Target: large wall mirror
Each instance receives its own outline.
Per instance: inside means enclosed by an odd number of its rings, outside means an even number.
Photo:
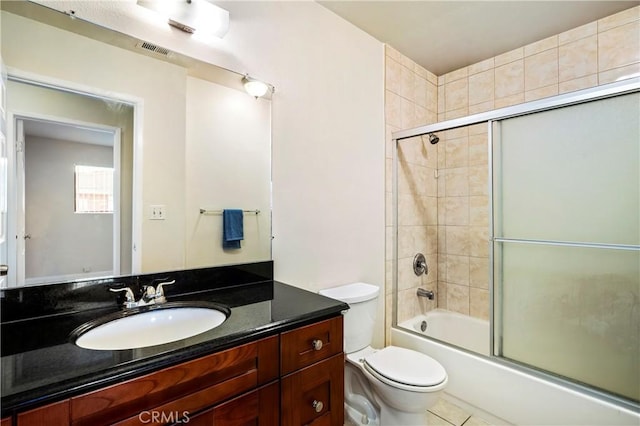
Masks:
[[[154,46],[145,46],[144,42],[30,2],[1,2],[1,54],[7,76],[3,109],[5,128],[2,155],[8,184],[1,194],[2,218],[1,263],[10,265],[2,287],[12,287],[111,276],[271,260],[271,100],[251,97],[240,89],[242,75]],[[244,209],[243,236],[240,249],[223,248],[223,209]]]

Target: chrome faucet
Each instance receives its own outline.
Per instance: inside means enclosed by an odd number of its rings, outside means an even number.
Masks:
[[[155,302],[156,292],[155,288],[151,285],[147,285],[143,286],[142,296],[139,302],[139,303],[150,304]]]
[[[137,302],[133,292],[129,287],[119,288],[110,288],[110,291],[115,292],[125,292],[125,299],[123,306],[128,309],[148,305],[166,303],[166,298],[164,292],[164,286],[174,284],[176,280],[168,281],[164,281],[168,278],[155,279],[153,282],[159,281],[163,281],[157,284],[157,287],[150,285],[143,286],[142,296]]]
[[[126,308],[132,308],[138,306],[136,301],[135,303],[135,297],[133,291],[128,287],[124,287],[126,288],[110,288],[109,290],[113,292],[125,292],[125,301],[122,305]]]
[[[421,297],[425,297],[430,300],[434,300],[435,295],[433,290],[427,290],[420,288],[418,288],[417,291],[417,296]]]
[[[154,297],[155,303],[165,303],[166,299],[163,286],[170,285],[175,283],[175,278],[174,280],[162,282],[158,284],[155,290],[155,295]]]

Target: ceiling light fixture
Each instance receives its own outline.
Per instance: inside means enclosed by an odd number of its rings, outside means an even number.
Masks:
[[[242,82],[246,91],[252,96],[256,98],[256,99],[274,91],[274,87],[271,85],[262,81],[253,78],[246,74],[242,77]]]
[[[214,35],[219,38],[223,38],[229,30],[229,12],[204,0],[138,0],[136,4],[154,11],[161,15],[167,22],[170,25],[188,33],[194,33],[200,36]]]

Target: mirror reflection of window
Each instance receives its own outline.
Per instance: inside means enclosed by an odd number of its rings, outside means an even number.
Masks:
[[[114,172],[114,168],[79,165],[75,165],[75,213],[113,213],[114,209],[113,176]]]

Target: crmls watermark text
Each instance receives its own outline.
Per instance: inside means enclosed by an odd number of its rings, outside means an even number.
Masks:
[[[172,411],[168,412],[162,411],[142,411],[138,416],[141,423],[145,424],[149,424],[184,423],[188,423],[190,419],[188,411]]]

